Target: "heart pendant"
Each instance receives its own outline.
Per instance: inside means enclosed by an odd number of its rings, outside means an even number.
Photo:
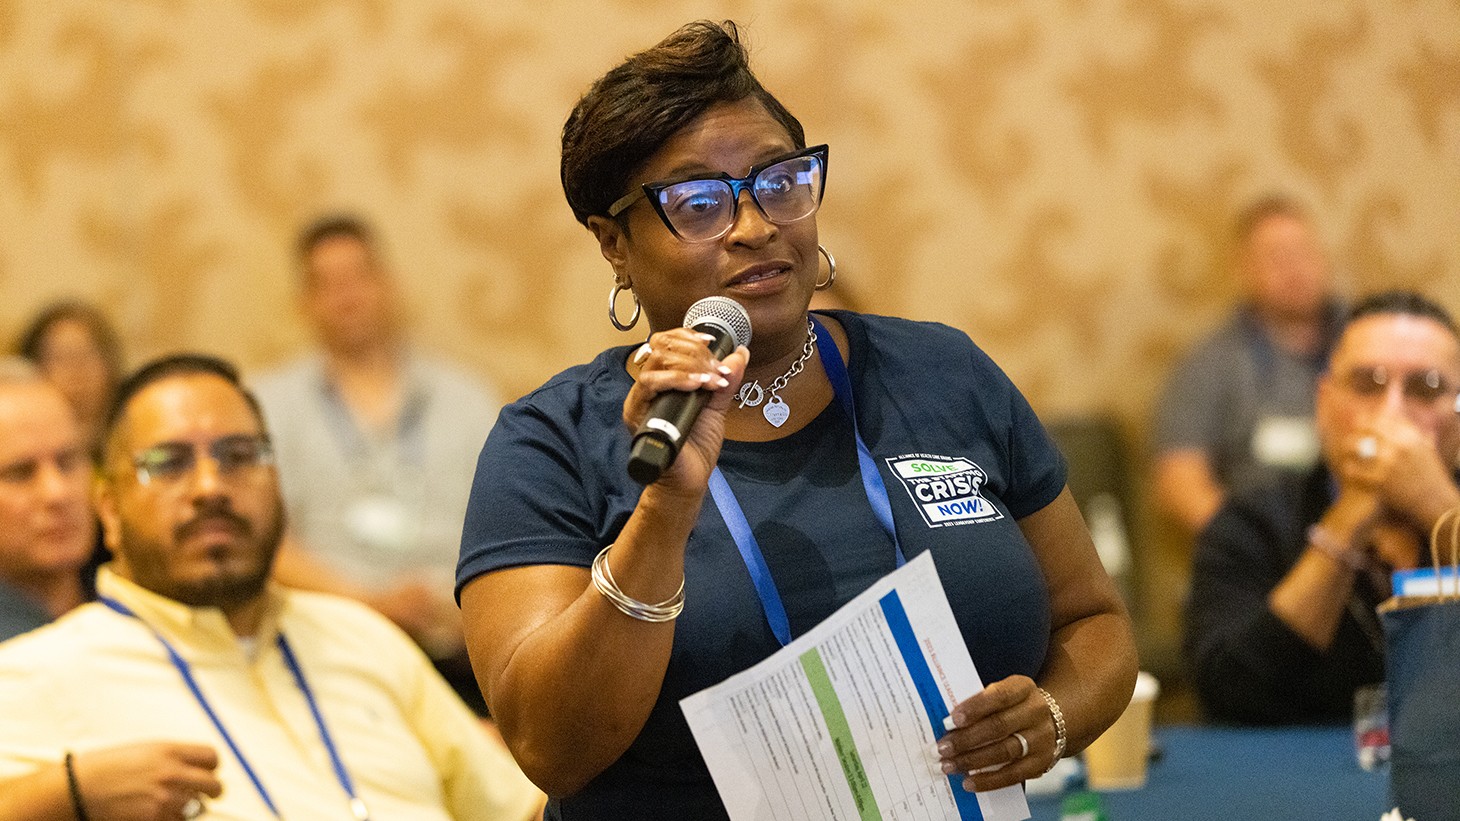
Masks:
[[[790,414],[789,406],[778,396],[772,395],[765,405],[763,415],[770,424],[777,428],[781,427],[787,420]]]

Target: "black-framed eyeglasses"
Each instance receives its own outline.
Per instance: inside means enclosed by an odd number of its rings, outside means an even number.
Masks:
[[[737,216],[741,191],[749,191],[754,202],[769,221],[780,226],[809,217],[818,210],[824,190],[828,145],[822,144],[780,156],[751,168],[745,177],[736,178],[724,173],[678,180],[647,183],[613,203],[607,211],[608,216],[616,217],[642,198],[647,198],[663,222],[676,237],[687,242],[704,242],[719,239],[729,231]]]
[[[1433,404],[1443,400],[1455,400],[1460,389],[1437,369],[1432,369],[1402,373],[1392,373],[1384,366],[1359,366],[1351,369],[1343,376],[1344,384],[1355,394],[1366,397],[1377,397],[1385,394],[1391,381],[1398,380],[1402,386],[1402,391],[1407,400],[1423,404]]]
[[[184,442],[163,442],[141,451],[132,460],[139,484],[173,484],[191,476],[197,467],[200,452],[205,451],[216,464],[219,475],[227,479],[239,478],[258,468],[274,464],[273,449],[267,438],[260,435],[240,434],[221,437],[205,445],[196,445]]]

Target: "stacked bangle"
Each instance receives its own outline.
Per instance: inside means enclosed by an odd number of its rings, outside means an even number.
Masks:
[[[1307,530],[1307,542],[1330,558],[1355,571],[1365,571],[1369,565],[1363,553],[1343,544],[1326,529],[1319,524],[1314,524]]]
[[[1036,688],[1048,706],[1055,729],[1055,748],[1053,757],[1045,772],[1049,772],[1062,758],[1067,745],[1067,729],[1062,710],[1052,695],[1046,690],[1042,688]]]
[[[68,750],[64,756],[64,769],[72,805],[77,821],[89,821],[82,798],[74,767],[74,754]]]
[[[658,604],[645,603],[628,596],[616,584],[607,561],[607,557],[612,545],[608,545],[595,558],[591,567],[591,578],[595,589],[620,611],[633,618],[643,621],[657,623],[672,621],[681,614],[684,604],[684,588],[683,579],[675,594],[668,599]]]

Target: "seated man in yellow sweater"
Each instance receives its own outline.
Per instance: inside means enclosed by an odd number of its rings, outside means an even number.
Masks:
[[[402,631],[352,600],[282,588],[267,582],[284,523],[277,476],[260,412],[230,364],[206,356],[175,356],[152,362],[124,383],[108,423],[98,507],[114,560],[98,577],[99,601],[82,606],[49,626],[0,645],[0,817],[11,819],[72,818],[111,821],[147,818],[267,819],[526,819],[538,810],[542,798]]]

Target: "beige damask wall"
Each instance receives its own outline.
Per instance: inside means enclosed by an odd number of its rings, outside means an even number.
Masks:
[[[618,339],[602,314],[610,277],[588,234],[574,223],[557,187],[557,131],[574,98],[605,68],[693,17],[732,17],[745,24],[762,77],[804,121],[810,139],[831,142],[830,188],[819,226],[853,291],[873,309],[957,324],[985,346],[1047,414],[1113,411],[1139,441],[1152,397],[1175,354],[1219,320],[1234,295],[1221,250],[1229,214],[1250,196],[1280,188],[1311,202],[1349,291],[1395,284],[1419,286],[1460,308],[1460,3],[1455,0],[931,0],[913,5],[872,0],[780,0],[571,2],[551,0],[0,0],[0,331],[13,331],[46,299],[76,293],[103,301],[118,320],[134,358],[180,346],[217,350],[256,368],[308,343],[293,306],[287,245],[297,224],[324,208],[358,208],[379,222],[405,281],[423,344],[460,357],[514,395]]]

